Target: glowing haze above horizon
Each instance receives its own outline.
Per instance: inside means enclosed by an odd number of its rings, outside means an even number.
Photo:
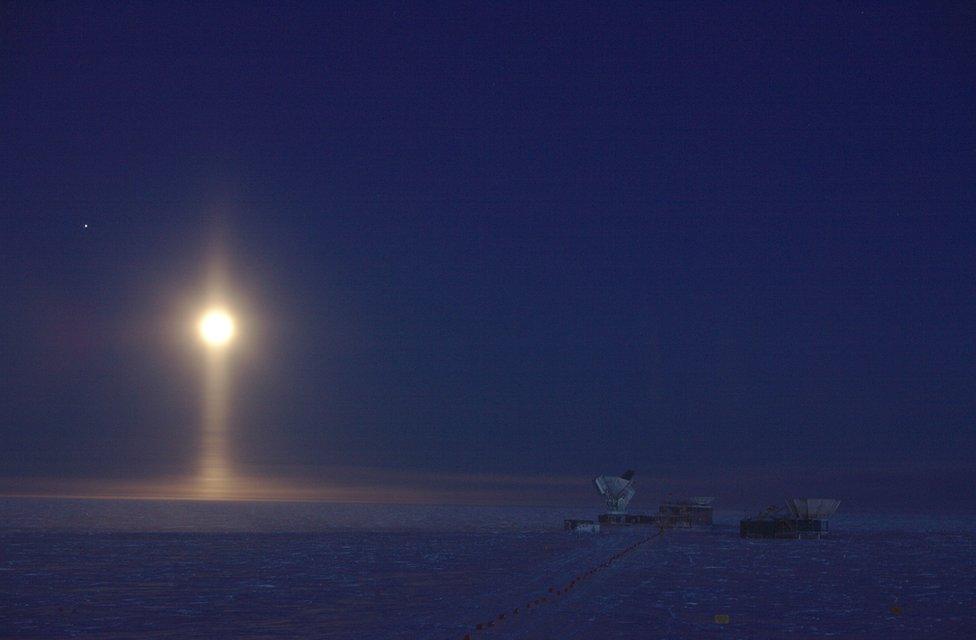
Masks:
[[[976,14],[965,4],[749,8],[716,3],[613,7],[324,8],[311,4],[180,7],[139,3],[119,8],[12,2],[1,8],[0,99],[4,115],[0,291],[0,494],[196,496],[205,452],[203,422],[225,410],[228,475],[239,483],[216,496],[499,502],[589,499],[591,476],[634,468],[646,494],[683,490],[759,506],[787,491],[898,505],[939,496],[973,504],[976,391],[976,180]],[[205,319],[215,261],[221,265],[221,314]],[[220,345],[227,377],[207,378],[208,348],[201,338]],[[226,390],[226,407],[206,405],[206,385]]]

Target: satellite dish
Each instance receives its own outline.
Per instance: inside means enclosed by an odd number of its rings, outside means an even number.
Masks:
[[[626,512],[627,506],[634,495],[636,491],[632,488],[634,471],[628,470],[620,476],[599,476],[593,480],[598,490],[605,500],[609,514],[621,514]]]
[[[834,499],[798,498],[787,499],[787,506],[795,519],[826,519],[836,511],[841,501]]]

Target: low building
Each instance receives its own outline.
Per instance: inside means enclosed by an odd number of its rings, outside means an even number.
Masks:
[[[573,531],[579,533],[600,533],[601,525],[591,520],[571,519],[566,519],[564,522],[564,529]]]
[[[658,520],[656,516],[650,515],[615,513],[605,513],[598,516],[600,523],[606,525],[654,525],[658,524]]]
[[[840,500],[826,499],[793,498],[786,501],[787,510],[773,506],[753,517],[740,520],[740,538],[787,539],[819,539],[827,535],[829,528],[828,517],[834,513],[840,504]]]
[[[682,528],[701,527],[707,527],[713,525],[713,508],[712,503],[715,499],[711,497],[692,497],[684,499],[669,500],[659,507],[659,518],[661,526]]]

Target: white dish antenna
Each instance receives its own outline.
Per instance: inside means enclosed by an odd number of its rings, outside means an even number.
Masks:
[[[605,500],[609,514],[621,514],[626,512],[627,507],[635,492],[632,486],[634,473],[632,470],[628,470],[620,476],[600,476],[594,479],[596,487]]]
[[[836,511],[840,504],[840,500],[833,499],[813,498],[794,498],[786,500],[787,506],[795,519],[826,519]]]
[[[709,506],[714,502],[715,498],[713,497],[690,497],[689,500],[692,504],[699,506]]]

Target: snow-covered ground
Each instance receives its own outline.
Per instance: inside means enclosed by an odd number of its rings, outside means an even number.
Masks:
[[[976,519],[837,515],[832,521],[832,538],[820,541],[747,541],[737,538],[736,513],[720,513],[719,524],[709,532],[673,531],[637,547],[595,573],[585,573],[654,531],[636,527],[583,537],[562,531],[562,518],[595,516],[586,509],[340,505],[305,503],[231,503],[1,499],[0,504],[0,638],[456,638],[512,639],[517,638],[795,638],[799,637],[976,638]],[[727,624],[716,623],[716,615],[728,615]],[[567,592],[564,585],[581,576]]]

